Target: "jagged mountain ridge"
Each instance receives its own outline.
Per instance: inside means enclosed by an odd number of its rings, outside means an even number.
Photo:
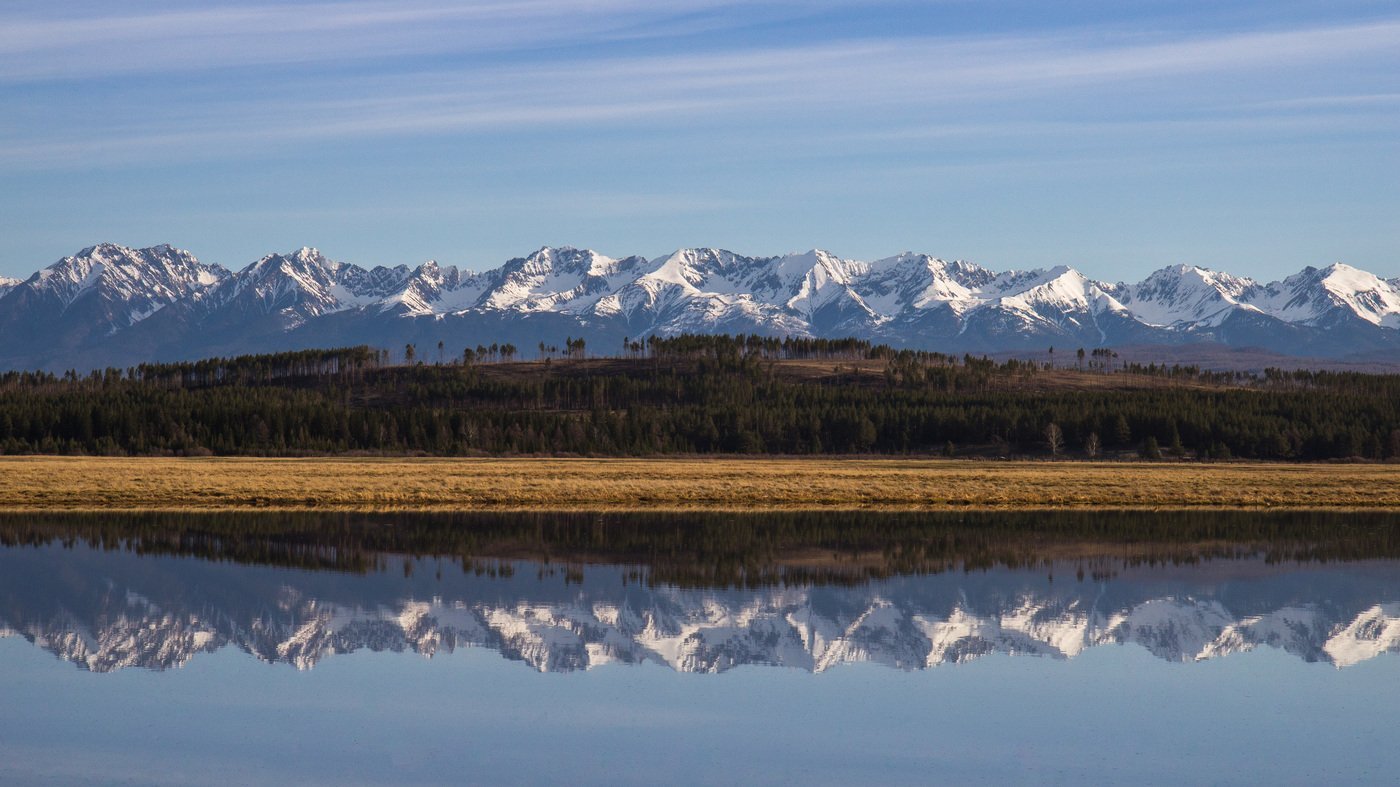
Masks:
[[[188,252],[165,245],[137,250],[102,243],[56,262],[21,281],[7,280],[0,285],[0,354],[58,358],[121,341],[119,335],[171,305],[197,296],[232,276],[218,265],[204,265]]]
[[[236,353],[363,343],[384,347],[442,341],[453,349],[506,340],[523,347],[579,335],[596,347],[613,347],[624,337],[710,332],[867,338],[896,345],[956,352],[992,352],[1047,347],[1211,343],[1322,357],[1400,352],[1400,283],[1338,263],[1266,283],[1192,266],[1169,266],[1134,284],[1098,282],[1069,267],[998,273],[965,261],[950,261],[911,252],[871,262],[847,259],[819,250],[773,257],[752,257],[716,249],[684,249],[656,258],[612,258],[590,250],[546,247],[492,270],[473,272],[436,264],[366,268],[332,260],[313,248],[268,255],[234,274],[165,245],[142,250],[100,243],[20,281],[0,281],[0,366],[50,369],[95,367]]]
[[[488,648],[544,672],[569,672],[611,663],[655,663],[680,672],[721,672],[746,664],[788,667],[819,673],[840,665],[866,662],[909,671],[965,662],[996,653],[1069,659],[1097,646],[1132,644],[1170,662],[1204,661],[1263,647],[1280,649],[1301,659],[1344,667],[1400,650],[1400,592],[1392,565],[1289,567],[1244,560],[1234,575],[1210,566],[1138,571],[1106,580],[1054,583],[1038,571],[1011,570],[902,577],[855,587],[810,586],[733,590],[626,584],[627,567],[591,567],[580,585],[523,563],[508,577],[473,577],[456,565],[419,561],[417,579],[383,574],[360,576],[278,570],[50,546],[0,555],[0,636],[17,635],[88,671],[107,672],[129,667],[163,669],[181,666],[199,654],[231,646],[264,661],[309,669],[325,658],[359,650],[412,652],[427,656],[464,647]]]

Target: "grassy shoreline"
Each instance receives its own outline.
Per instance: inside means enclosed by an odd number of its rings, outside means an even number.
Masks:
[[[502,458],[440,459],[316,458],[312,459],[198,458],[0,457],[0,511],[148,510],[404,510],[673,511],[1078,509],[1093,508],[1261,508],[1400,509],[1400,465],[1226,464],[1042,462],[991,462],[924,459],[850,459],[728,458],[600,459]]]

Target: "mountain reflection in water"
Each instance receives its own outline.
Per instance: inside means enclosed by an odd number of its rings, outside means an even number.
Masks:
[[[310,668],[329,656],[365,649],[433,655],[464,647],[488,648],[541,671],[566,672],[611,663],[658,663],[682,672],[720,672],[742,665],[774,665],[819,672],[847,663],[870,662],[905,670],[963,663],[993,652],[1071,658],[1097,645],[1134,644],[1167,661],[1194,662],[1266,646],[1341,668],[1400,650],[1400,569],[1389,515],[1141,514],[846,515],[622,517],[479,516],[437,517],[10,517],[0,524],[0,636],[19,636],[87,670],[166,669],[222,648],[233,647],[264,661]]]

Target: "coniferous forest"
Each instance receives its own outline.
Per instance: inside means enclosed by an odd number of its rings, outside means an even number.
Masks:
[[[0,452],[114,455],[519,454],[636,455],[677,454],[904,454],[994,457],[1253,459],[1295,461],[1400,458],[1400,375],[1270,370],[1258,375],[1123,364],[1108,350],[1047,352],[1047,361],[1004,361],[893,349],[861,341],[691,335],[629,342],[601,351],[569,338],[561,348],[540,346],[538,359],[522,362],[511,345],[469,348],[449,357],[443,348],[405,347],[395,355],[363,346],[100,370],[87,375],[11,372],[0,375]]]

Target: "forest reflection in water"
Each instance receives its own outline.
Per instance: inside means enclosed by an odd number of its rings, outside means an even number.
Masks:
[[[361,573],[382,571],[401,556],[451,558],[472,572],[501,560],[527,560],[566,568],[605,563],[632,567],[634,580],[692,587],[758,587],[776,584],[850,584],[894,576],[992,568],[1031,569],[1056,565],[1101,576],[1129,566],[1196,563],[1202,560],[1251,557],[1271,563],[1400,558],[1400,515],[1383,512],[1272,511],[1124,511],[961,512],[623,513],[194,513],[0,514],[0,545],[82,544],[98,549],[305,569]]]
[[[265,661],[309,668],[328,656],[362,650],[434,654],[464,647],[486,648],[544,671],[568,672],[610,663],[657,663],[682,672],[720,672],[745,664],[788,666],[818,673],[847,662],[873,662],[905,670],[968,662],[993,652],[1071,658],[1096,645],[1135,644],[1168,661],[1194,662],[1268,646],[1307,660],[1347,666],[1400,650],[1400,544],[1393,515],[1235,512],[1097,513],[654,515],[459,514],[455,515],[289,514],[6,516],[0,525],[0,635],[17,635],[86,670],[165,669],[229,646]]]

